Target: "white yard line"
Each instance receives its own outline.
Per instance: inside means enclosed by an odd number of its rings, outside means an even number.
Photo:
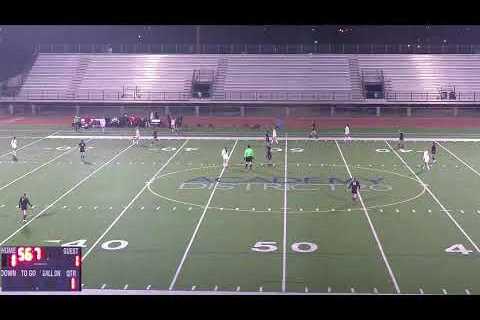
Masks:
[[[22,230],[36,219],[53,206],[69,194],[76,189],[83,183],[99,171],[105,167],[134,145],[130,145],[122,150],[118,153],[111,159],[96,169],[87,176],[80,181],[67,191],[64,193],[53,202],[44,209],[42,210],[26,223],[22,225],[22,226],[1,242],[0,243],[0,247]]]
[[[1,187],[0,186],[0,191],[4,189],[18,181],[31,174],[37,171],[43,167],[51,163],[60,158],[66,154],[78,149],[78,147],[74,147],[76,148],[72,148],[64,152],[45,163],[39,166],[28,172],[17,178],[5,185]],[[87,142],[89,141],[88,139]]]
[[[475,249],[478,252],[480,252],[480,248],[477,245],[463,229],[460,225],[452,216],[449,211],[444,206],[430,189],[428,185],[425,184],[404,160],[387,141],[385,141],[388,146],[393,152],[401,161],[410,172],[415,176],[418,181],[425,189],[437,203],[441,208],[442,210],[441,211],[445,213],[448,217],[460,231],[471,244]]]
[[[265,137],[259,136],[213,136],[205,135],[203,136],[158,136],[158,140],[220,140],[259,141],[264,141]],[[108,136],[102,135],[52,135],[45,138],[50,139],[84,139],[107,140],[131,140],[133,136],[127,135],[112,135]],[[480,142],[480,138],[459,138],[437,137],[427,137],[425,138],[408,138],[404,140],[407,142],[430,142],[433,140],[445,142]],[[335,141],[341,137],[339,136],[328,136],[324,137],[316,138],[292,137],[287,138],[290,141]],[[370,137],[352,137],[351,141],[398,141],[398,137],[390,137],[386,136],[382,137]],[[140,140],[152,140],[154,137],[142,136]],[[286,140],[282,136],[277,139],[280,141]]]
[[[50,139],[56,136],[54,135],[60,131],[56,131],[44,137],[27,144],[22,147],[17,149],[17,152],[28,147],[41,141],[46,139]],[[1,158],[10,154],[12,154],[12,151],[9,152],[1,155],[0,154],[0,158]]]
[[[202,214],[198,222],[190,240],[180,262],[177,268],[174,276],[169,286],[169,290],[172,290],[176,282],[187,256],[194,241],[197,233],[204,218],[210,204],[213,198],[213,197],[221,178],[225,171],[226,167],[223,167],[219,177],[220,179],[216,182],[214,187],[206,204]],[[236,139],[231,151],[228,161],[229,161],[233,155],[236,146],[238,142],[238,139]]]
[[[188,142],[187,139],[181,146],[164,164],[151,178],[150,180],[146,182],[142,188],[127,205],[109,226],[104,232],[85,253],[82,258],[83,262],[86,258],[92,251],[96,246],[105,236],[113,227],[120,219],[124,214],[140,196],[147,188],[165,168],[171,161],[183,148]],[[134,145],[129,145],[132,146]]]
[[[435,141],[438,145],[463,164],[476,174],[478,176],[480,176],[480,174],[477,170],[473,168],[467,163],[451,151],[445,147],[437,141]]]
[[[378,236],[370,217],[360,192],[358,192],[358,196],[362,206],[371,230],[381,254],[383,261],[386,266],[391,279],[394,285],[395,289],[397,293],[401,293],[400,289],[395,276],[390,266],[390,264],[384,252],[383,247]],[[351,178],[353,177],[350,170],[342,151],[337,141],[335,141],[337,147],[350,177]]]
[[[288,152],[287,153],[288,147],[288,137],[286,134],[285,139],[285,144],[284,167],[284,206],[283,229],[283,241],[282,264],[282,292],[286,292],[286,269],[287,267],[286,262],[287,240],[287,207],[288,209],[287,202],[287,191],[288,185],[287,180],[288,162],[287,158]]]

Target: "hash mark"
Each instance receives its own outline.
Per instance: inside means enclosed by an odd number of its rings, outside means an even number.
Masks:
[[[140,209],[140,210],[144,210],[144,206],[143,205]]]
[[[464,210],[461,209],[460,212],[463,213],[464,213]]]
[[[156,210],[159,210],[160,208],[160,206],[156,207]]]
[[[81,206],[80,206],[76,209],[81,209],[83,207]]]
[[[102,290],[105,289],[106,285],[105,283],[103,284],[102,284],[101,288]]]

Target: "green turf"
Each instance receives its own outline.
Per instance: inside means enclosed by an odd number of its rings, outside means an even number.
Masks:
[[[88,141],[87,164],[80,162],[76,139],[39,139],[59,129],[42,127],[26,131],[9,127],[9,131],[0,133],[0,241],[10,244],[63,245],[84,239],[84,249],[83,281],[86,289],[129,289],[186,290],[266,292],[286,292],[355,293],[396,293],[394,278],[402,293],[427,293],[442,294],[444,289],[450,294],[480,293],[480,280],[476,275],[480,265],[479,254],[474,247],[480,240],[480,203],[475,193],[480,185],[480,163],[478,142],[447,142],[442,145],[468,164],[470,168],[439,146],[437,161],[429,172],[421,168],[421,151],[431,147],[429,142],[407,142],[407,152],[393,152],[385,141],[348,143],[329,141],[288,141],[288,160],[285,164],[285,141],[275,146],[272,167],[265,164],[263,141],[225,140],[165,140],[152,144],[148,141],[132,148],[129,140],[95,139]],[[16,205],[22,192],[27,193],[35,207],[30,213],[30,218],[44,212],[23,228]],[[354,202],[344,183],[349,177],[347,166],[351,173],[361,180],[365,210],[359,201]],[[243,151],[249,143],[255,150],[257,159],[252,172],[246,171],[242,163]],[[222,172],[220,152],[224,146],[235,151],[220,183],[215,188],[215,180]],[[31,144],[18,152],[18,162],[12,162],[7,135],[19,135],[19,148]],[[423,130],[432,136],[465,135],[473,131]],[[455,243],[473,251],[466,255],[444,251]],[[259,252],[251,249],[266,241],[277,248],[271,252]],[[456,222],[458,227],[416,178],[423,181]],[[284,207],[285,167],[288,179],[286,220]],[[105,242],[113,247],[127,242],[126,247],[116,250],[105,249]],[[369,130],[364,134],[379,135],[389,131]],[[108,134],[123,134],[125,129]],[[386,254],[383,258],[378,243]],[[366,216],[371,219],[373,231]]]

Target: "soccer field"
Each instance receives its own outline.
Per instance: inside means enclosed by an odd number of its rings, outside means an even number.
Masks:
[[[103,133],[95,131],[75,133],[59,128],[10,128],[0,131],[0,245],[83,246],[83,288],[85,292],[97,294],[119,292],[151,293],[288,294],[480,294],[480,201],[476,194],[480,186],[480,140],[473,132],[436,131],[407,134],[405,150],[396,150],[396,135],[380,130],[367,130],[347,144],[340,135],[311,140],[294,133],[287,136],[281,131],[279,143],[274,145],[272,165],[267,165],[262,131],[254,135],[194,133],[181,136],[161,136],[158,142],[152,143],[150,131],[143,132],[146,138],[137,146],[131,145],[132,130],[124,129]],[[422,152],[429,149],[433,140],[438,140],[437,159],[429,171],[422,168]],[[27,223],[22,223],[17,200],[25,191],[35,207],[30,211]],[[243,151],[250,144],[256,153],[253,170],[247,171],[242,163]],[[354,202],[347,185],[351,176],[358,177],[362,186],[360,199]],[[19,139],[18,161],[12,161],[9,140],[13,134]],[[78,148],[80,136],[87,142],[87,163],[81,163]],[[224,170],[220,153],[223,146],[233,152],[228,167]]]

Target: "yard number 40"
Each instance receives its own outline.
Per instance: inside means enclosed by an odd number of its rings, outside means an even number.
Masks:
[[[460,253],[463,255],[468,255],[472,252],[474,251],[470,250],[467,250],[464,245],[460,244],[455,244],[445,249],[446,252],[451,253]]]

